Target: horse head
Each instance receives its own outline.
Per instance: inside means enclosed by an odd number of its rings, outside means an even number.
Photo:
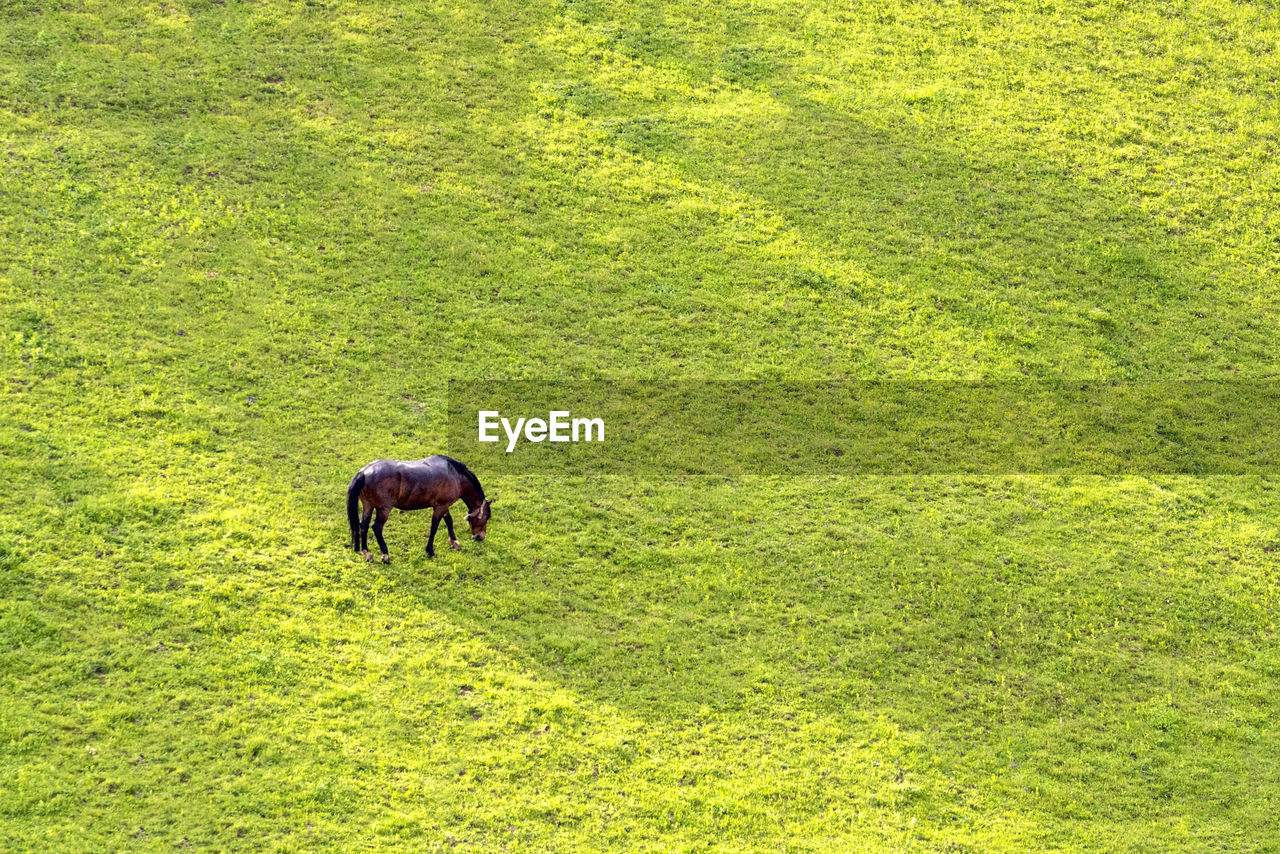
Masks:
[[[473,539],[477,541],[483,541],[486,535],[486,527],[491,515],[491,509],[492,499],[486,499],[481,502],[480,506],[467,513],[464,518],[469,523]]]

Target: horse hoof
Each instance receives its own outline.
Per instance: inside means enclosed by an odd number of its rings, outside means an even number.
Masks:
[[[385,564],[389,564],[391,561],[389,554],[381,554],[381,561]]]
[[[366,560],[371,561],[375,558],[373,556],[368,550],[361,552],[362,555]]]
[[[449,545],[451,549],[457,550],[461,550],[460,543],[456,540],[451,540]]]

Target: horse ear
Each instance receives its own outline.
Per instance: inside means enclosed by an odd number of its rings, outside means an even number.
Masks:
[[[490,498],[491,499],[487,499],[485,503],[491,505],[495,503],[496,499]]]

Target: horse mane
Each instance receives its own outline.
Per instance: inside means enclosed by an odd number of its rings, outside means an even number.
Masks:
[[[453,470],[468,480],[475,488],[479,495],[481,500],[484,500],[484,490],[475,474],[463,463],[450,457],[444,456]]]

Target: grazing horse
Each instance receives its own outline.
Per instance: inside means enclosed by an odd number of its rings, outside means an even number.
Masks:
[[[347,506],[353,549],[373,561],[366,539],[372,516],[373,530],[384,563],[391,562],[381,529],[394,508],[404,511],[433,508],[433,518],[425,553],[430,559],[435,556],[433,543],[440,520],[445,519],[451,548],[459,549],[449,508],[460,497],[469,510],[464,519],[469,522],[474,541],[483,541],[493,499],[487,499],[477,478],[464,464],[447,456],[435,455],[422,460],[406,461],[381,459],[370,463],[361,469],[350,482],[347,492]],[[363,504],[363,517],[357,517],[357,504]]]

